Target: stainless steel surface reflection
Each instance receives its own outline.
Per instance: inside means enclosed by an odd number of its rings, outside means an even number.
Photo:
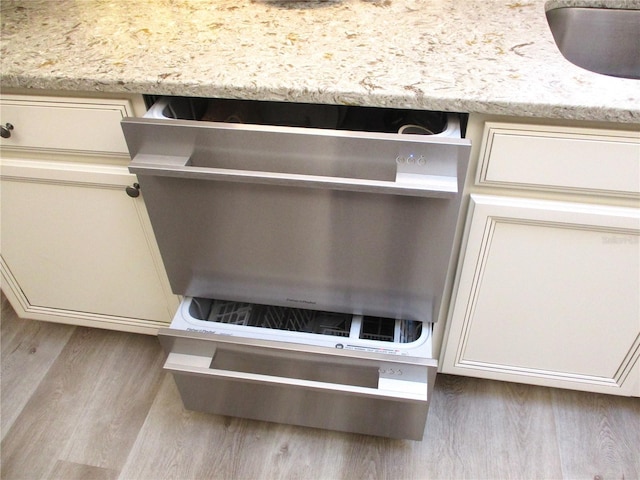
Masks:
[[[547,19],[557,45],[564,57],[576,65],[591,71],[607,75],[632,79],[640,79],[640,10],[622,9],[565,7],[553,9],[546,12]]]
[[[431,322],[438,308],[446,276],[468,160],[469,143],[459,139],[435,139],[427,141],[427,137],[254,126],[241,126],[183,121],[168,123],[135,119],[122,122],[133,159],[129,169],[137,174],[173,291],[183,295],[407,319]],[[397,158],[414,155],[426,159],[423,165],[399,165]]]
[[[397,357],[365,352],[358,352],[262,341],[165,329],[158,336],[168,354],[165,369],[172,372],[186,408],[193,410],[260,420],[397,438],[422,440],[437,365],[435,360],[410,357]]]

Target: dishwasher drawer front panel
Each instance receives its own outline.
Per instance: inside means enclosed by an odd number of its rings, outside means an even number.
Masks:
[[[130,167],[131,173],[254,183],[287,185],[404,195],[452,198],[460,191],[470,151],[470,141],[459,138],[360,132],[346,132],[311,128],[232,124],[177,120],[161,120],[142,118],[128,118],[121,122],[132,160]]]
[[[144,118],[123,120],[122,125],[131,155],[130,171],[137,174],[173,292],[184,296],[203,297],[431,322],[438,318],[468,164],[470,141],[456,136],[405,135],[391,133],[169,119]]]
[[[436,360],[404,357],[392,357],[376,354],[247,339],[226,338],[219,335],[177,331],[165,329],[159,333],[160,342],[168,353],[165,369],[172,372],[186,409],[223,415],[394,438],[422,440],[429,402],[437,367]]]
[[[274,186],[141,176],[140,181],[161,253],[174,293],[194,297],[203,297],[358,314],[400,318],[428,322],[435,320],[444,286],[458,211],[458,201]]]

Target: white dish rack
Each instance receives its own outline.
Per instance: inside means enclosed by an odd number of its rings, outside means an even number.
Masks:
[[[397,355],[431,356],[431,324],[409,320],[328,312],[304,309],[219,300],[205,298],[187,297],[172,322],[172,328],[190,331],[305,344],[351,350],[356,350]]]

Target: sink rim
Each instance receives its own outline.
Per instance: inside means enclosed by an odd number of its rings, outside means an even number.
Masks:
[[[635,46],[640,44],[640,3],[636,9],[634,5],[615,8],[596,6],[558,6],[550,8],[545,11],[546,20],[557,48],[565,59],[575,65],[591,72],[613,77],[631,79],[640,79],[640,50]]]

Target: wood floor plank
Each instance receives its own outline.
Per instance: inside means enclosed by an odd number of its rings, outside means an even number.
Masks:
[[[123,362],[113,361],[116,356],[123,355],[130,360],[140,346],[139,339],[144,343],[155,342],[152,337],[89,328],[77,327],[70,339],[2,441],[2,474],[7,478],[46,478],[60,459],[86,464],[95,461],[98,467],[117,468],[122,465],[137,434],[136,423],[141,426],[156,391],[147,389],[148,399],[134,395],[127,399],[137,387],[131,384],[139,381],[143,373],[135,372],[135,362],[125,368]],[[152,355],[154,359],[147,373],[152,377],[160,376],[159,351],[156,345]],[[78,446],[85,441],[83,448]]]
[[[549,391],[542,388],[443,375],[438,375],[423,442],[408,442],[362,437],[349,444],[341,468],[345,474],[340,478],[467,479],[509,479],[560,478],[561,474],[554,421],[551,409]]]
[[[104,336],[101,331],[84,328],[77,328],[58,358],[38,387],[2,441],[2,473],[5,478],[45,478],[49,475],[75,429],[78,418],[90,400],[99,375],[92,369],[99,365],[104,352]]]
[[[306,480],[311,478],[316,479],[338,479],[340,473],[338,460],[344,449],[344,444],[358,435],[348,434],[317,429],[244,420],[239,420],[236,429],[244,434],[245,440],[240,451],[240,460],[232,472],[235,478],[280,478]],[[232,425],[237,421],[234,419],[229,419]],[[200,473],[207,474],[204,468]]]
[[[424,445],[418,442],[360,435],[353,435],[345,443],[343,449],[332,461],[338,463],[337,475],[326,478],[351,479],[364,479],[397,478],[405,479],[422,478],[423,472],[414,472],[411,460],[411,455],[425,455]]]
[[[553,409],[557,425],[558,441],[562,463],[563,478],[570,479],[594,478],[607,479],[640,479],[640,399],[565,390],[552,390]]]
[[[63,461],[57,461],[52,472],[47,479],[52,480],[116,480],[120,471],[86,465]]]
[[[111,469],[120,470],[124,464],[131,448],[146,417],[162,381],[164,354],[156,338],[144,335],[114,333],[110,335],[108,350],[102,362],[100,374],[92,396],[79,417],[74,432],[61,459],[68,461]]]
[[[0,381],[1,430],[0,440],[3,438],[69,339],[76,327],[72,326],[19,319],[10,306],[7,299],[2,294],[2,308],[0,316],[0,362],[1,366]]]
[[[483,397],[489,400],[480,413],[489,419],[484,423],[486,447],[481,450],[475,448],[476,457],[480,454],[486,457],[488,478],[502,477],[516,479],[545,478],[559,478],[561,474],[555,419],[551,409],[550,389],[533,386],[503,382],[484,382],[477,380],[478,384],[483,386]]]

